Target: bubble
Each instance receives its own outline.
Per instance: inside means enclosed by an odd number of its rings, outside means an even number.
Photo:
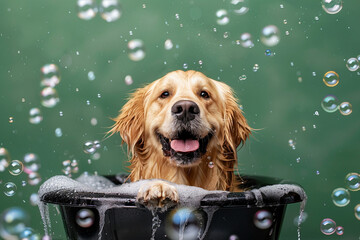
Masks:
[[[240,240],[240,239],[237,235],[233,234],[232,236],[231,234],[228,240]]]
[[[117,20],[121,17],[122,12],[121,11],[120,4],[119,6],[118,0],[102,0],[100,6],[100,10],[101,16],[105,21],[109,22],[113,22]]]
[[[355,71],[359,69],[359,63],[358,59],[354,58],[349,58],[346,63],[346,65],[347,69],[351,71]]]
[[[325,73],[323,78],[323,82],[324,82],[326,86],[331,87],[332,87],[336,86],[339,82],[339,75],[335,72],[333,71],[329,71]]]
[[[101,144],[99,140],[95,140],[93,143],[94,147],[97,149],[99,149],[101,146]]]
[[[335,96],[331,95],[328,95],[322,100],[321,105],[324,111],[328,112],[329,113],[335,112],[338,108],[339,104],[338,100]]]
[[[0,221],[0,236],[5,239],[17,239],[16,237],[14,238],[14,236],[18,236],[26,227],[29,223],[30,218],[28,214],[21,208],[17,207],[12,207],[8,209],[7,209],[2,213]]]
[[[57,92],[54,88],[49,87],[45,87],[41,92],[41,102],[44,107],[51,108],[55,107],[59,101],[59,98]]]
[[[337,228],[336,226],[336,234],[339,235],[343,235],[344,231],[344,228],[342,226],[338,226]]]
[[[43,117],[39,108],[32,108],[31,110],[30,108],[29,115],[30,115],[29,122],[33,124],[39,124],[43,119]]]
[[[257,72],[259,69],[259,65],[258,64],[254,64],[253,68],[253,72]]]
[[[185,70],[188,69],[188,65],[189,64],[185,63],[184,62],[183,67]]]
[[[224,25],[228,24],[230,20],[229,21],[228,13],[225,9],[221,9],[216,12],[217,21],[216,19],[216,21],[218,25]]]
[[[88,154],[92,154],[96,152],[96,148],[93,141],[88,141],[84,143],[83,147],[83,151]]]
[[[58,137],[62,137],[63,133],[62,134],[62,129],[60,128],[56,128],[55,131],[55,136]]]
[[[5,183],[3,187],[3,191],[5,195],[10,197],[15,195],[17,188],[17,186],[12,182],[9,182]]]
[[[142,60],[145,56],[144,44],[142,40],[138,39],[134,39],[128,42],[128,57],[133,61],[138,61]]]
[[[267,56],[271,56],[272,54],[271,50],[270,49],[266,49],[268,50],[265,50],[265,55]]]
[[[58,67],[54,64],[45,64],[41,69],[42,75],[41,86],[52,87],[54,87],[59,84],[60,80],[60,77]]]
[[[9,117],[9,123],[13,123],[14,121],[13,117]]]
[[[169,238],[173,240],[175,239],[179,239],[179,236],[183,236],[183,239],[193,240],[198,239],[198,236],[200,236],[200,232],[204,223],[203,217],[200,213],[189,208],[177,208],[172,211],[168,216],[165,223],[165,230]]]
[[[40,168],[40,161],[37,155],[33,153],[26,153],[24,157],[24,163],[25,167],[33,172],[37,172]]]
[[[40,234],[37,233],[31,228],[28,227],[24,229],[20,234],[20,240],[41,240],[41,238]]]
[[[133,84],[133,80],[131,76],[130,75],[126,75],[128,76],[125,76],[125,83],[126,85],[130,85]]]
[[[70,177],[72,176],[72,173],[77,173],[79,169],[78,166],[77,160],[73,159],[72,161],[70,160],[66,160],[62,162],[63,168],[62,170],[64,174]]]
[[[339,207],[343,207],[349,204],[350,200],[350,195],[349,191],[343,188],[338,188],[333,191],[331,196],[334,204]]]
[[[90,122],[92,126],[96,126],[98,122],[96,118],[92,118],[90,121]]]
[[[243,81],[247,79],[247,76],[244,74],[240,76],[239,79],[241,81]]]
[[[94,0],[79,0],[77,1],[78,11],[78,17],[81,19],[85,20],[89,20],[95,17],[97,12],[97,9],[96,4]]]
[[[172,39],[167,39],[164,44],[164,48],[167,50],[169,50],[173,48],[173,44],[171,40]]]
[[[209,169],[210,168],[213,168],[214,166],[214,164],[211,160],[208,164]]]
[[[357,204],[354,209],[355,216],[359,221],[360,219],[360,204]]]
[[[272,219],[272,215],[269,211],[265,210],[260,210],[256,212],[254,216],[254,223],[257,228],[262,229],[267,229],[271,227],[273,221]]]
[[[252,41],[252,37],[250,33],[244,33],[240,35],[240,44],[245,48],[251,48],[255,45],[254,44]]]
[[[352,191],[356,191],[360,190],[360,174],[356,173],[348,173],[345,178],[345,182],[347,189],[351,190]]]
[[[249,10],[249,0],[230,0],[230,11],[238,15],[242,15],[246,14]]]
[[[335,221],[329,218],[325,218],[327,219],[323,219],[320,225],[320,229],[322,233],[326,235],[330,235],[334,233],[336,229],[336,225]]]
[[[9,154],[7,150],[8,149],[2,148],[0,148],[0,172],[6,171],[4,170],[9,166],[11,159]]]
[[[274,46],[278,44],[280,40],[279,31],[279,29],[274,25],[268,25],[262,29],[262,34],[261,38],[260,38],[263,44],[267,46]]]
[[[289,139],[288,143],[290,147],[294,150],[296,149],[295,145],[296,145],[295,141],[293,139]]]
[[[8,169],[10,174],[16,176],[22,173],[23,171],[23,163],[21,161],[17,160],[14,160],[10,162]]]
[[[95,75],[93,71],[89,71],[88,74],[88,79],[91,81],[95,80],[96,76],[95,78]]]
[[[223,36],[225,39],[229,37],[229,32],[224,32]]]
[[[299,163],[300,163],[301,158],[299,156],[297,159],[296,157],[296,162]]]
[[[352,112],[352,105],[348,102],[344,102],[339,105],[339,110],[341,114],[346,116],[351,114]]]
[[[331,14],[335,14],[341,11],[342,7],[342,0],[322,0],[322,7],[326,13]]]
[[[32,193],[30,196],[30,204],[33,206],[37,206],[40,201],[39,196],[37,193]]]
[[[35,172],[32,172],[28,174],[28,183],[33,186],[38,185],[41,181],[41,175],[40,177],[39,173]]]
[[[76,215],[76,222],[80,227],[85,228],[91,227],[94,223],[95,219],[95,216],[92,210],[88,209],[82,209],[78,211]]]

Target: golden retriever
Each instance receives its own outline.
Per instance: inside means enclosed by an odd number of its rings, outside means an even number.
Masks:
[[[251,132],[250,128],[239,107],[230,87],[224,83],[210,79],[200,72],[194,71],[183,71],[179,70],[170,73],[146,86],[135,91],[114,120],[116,122],[109,133],[113,134],[119,132],[123,140],[127,144],[130,157],[130,178],[132,182],[144,179],[160,179],[146,184],[139,190],[137,200],[144,204],[161,207],[169,201],[176,203],[179,199],[176,189],[166,181],[203,188],[207,190],[220,190],[235,191],[238,185],[234,173],[237,163],[237,147],[245,142]]]

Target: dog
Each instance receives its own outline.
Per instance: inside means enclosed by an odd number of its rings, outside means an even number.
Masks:
[[[197,71],[184,71],[179,70],[168,73],[163,77],[135,91],[114,120],[116,122],[108,133],[113,134],[119,132],[123,140],[127,145],[130,158],[130,173],[129,177],[132,182],[144,179],[159,179],[143,185],[138,192],[137,199],[141,204],[160,208],[170,202],[176,204],[179,200],[177,189],[168,182],[199,187],[208,190],[239,191],[237,180],[234,173],[237,165],[237,147],[244,144],[251,133],[251,129],[238,105],[231,88],[224,83],[209,78]]]

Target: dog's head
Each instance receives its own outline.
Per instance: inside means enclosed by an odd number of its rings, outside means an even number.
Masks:
[[[126,142],[132,155],[139,157],[154,153],[166,157],[170,163],[179,167],[191,167],[200,163],[204,156],[209,155],[216,151],[221,151],[227,160],[236,160],[236,147],[245,141],[250,133],[250,128],[240,110],[229,86],[223,83],[211,79],[199,72],[193,71],[184,72],[179,70],[170,73],[143,88],[137,90],[123,107],[118,117],[114,119],[116,122],[110,132],[119,132],[124,142]]]

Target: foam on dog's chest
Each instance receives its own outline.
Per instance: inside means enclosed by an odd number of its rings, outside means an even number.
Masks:
[[[199,141],[197,140],[185,139],[187,140],[172,140],[171,143],[171,148],[175,150],[177,152],[191,152],[196,151],[199,147]]]

